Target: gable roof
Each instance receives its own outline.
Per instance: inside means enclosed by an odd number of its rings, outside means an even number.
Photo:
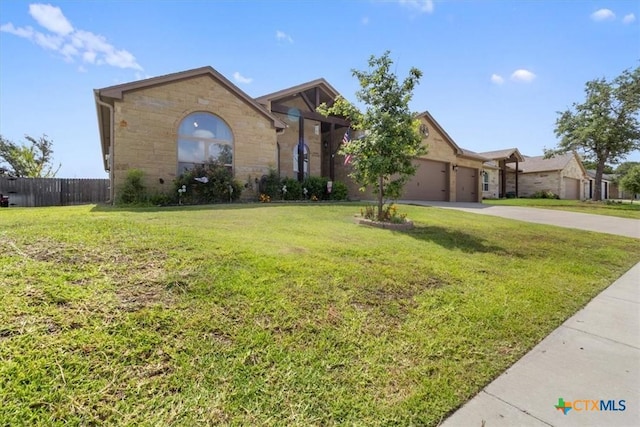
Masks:
[[[210,66],[206,66],[198,68],[132,82],[111,86],[96,90],[98,94],[101,98],[107,98],[121,100],[125,92],[171,83],[182,80],[208,75],[217,80],[227,89],[267,118],[271,120],[275,128],[281,129],[285,127],[283,123],[258,103],[229,80]]]
[[[489,159],[494,160],[506,160],[511,158],[520,162],[525,161],[525,156],[522,155],[517,148],[510,148],[506,149],[484,152],[480,153],[479,154]]]
[[[584,169],[580,160],[575,152],[571,152],[560,155],[556,155],[549,158],[544,158],[544,156],[539,156],[531,157],[525,156],[526,161],[519,165],[523,173],[541,172],[550,171],[559,171],[564,169],[568,165],[571,160],[575,158],[583,172],[586,176],[586,172]]]
[[[291,97],[304,92],[317,88],[323,91],[325,93],[320,95],[320,103],[332,101],[341,94],[323,78],[319,78],[311,81],[277,91],[255,98],[255,101],[263,105],[268,106],[269,103],[275,100]]]
[[[443,135],[446,142],[454,149],[456,156],[463,157],[471,159],[485,161],[490,160],[482,155],[471,150],[460,147],[446,131],[442,127],[428,111],[425,111],[416,115],[417,118],[423,117],[430,121],[438,132]]]
[[[602,180],[607,181],[613,181],[619,176],[616,174],[611,174],[603,173],[602,176]],[[596,174],[596,170],[590,169],[586,171],[587,176],[591,179],[595,179]]]
[[[115,100],[122,100],[125,92],[133,91],[176,82],[187,79],[208,75],[217,81],[224,87],[270,121],[275,129],[283,129],[287,126],[274,115],[235,85],[225,77],[210,66],[206,66],[189,70],[107,87],[99,89],[94,89],[94,93],[103,158],[104,168],[108,170],[108,163],[106,155],[109,151],[109,147],[112,136],[111,114],[109,105],[113,107]]]
[[[445,140],[454,150],[457,155],[463,155],[463,149],[455,143],[455,142],[451,137],[440,125],[435,119],[427,110],[423,112],[416,115],[417,118],[423,117],[427,118],[431,122],[432,122],[437,131],[443,135]]]
[[[472,159],[480,160],[484,162],[489,161],[490,159],[480,154],[468,149],[464,148],[461,147],[462,153],[460,156]]]

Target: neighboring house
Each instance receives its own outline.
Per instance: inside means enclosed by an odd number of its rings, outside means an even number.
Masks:
[[[173,192],[172,181],[187,169],[215,160],[224,163],[244,187],[243,198],[250,199],[258,195],[260,178],[274,168],[281,176],[302,179],[306,176],[321,176],[347,183],[351,198],[370,197],[371,193],[359,193],[357,184],[348,177],[349,167],[338,152],[350,123],[339,117],[324,117],[315,111],[321,103],[331,103],[339,94],[327,81],[319,79],[253,99],[210,66],[94,90],[103,160],[111,182],[110,199],[114,201],[130,169],[141,169],[144,173],[144,184],[150,192]],[[424,143],[429,147],[429,154],[415,160],[419,167],[417,174],[407,185],[404,197],[419,200],[481,201],[481,178],[485,157],[459,147],[429,113],[418,114]],[[352,139],[359,136],[353,131]]]
[[[604,174],[603,172],[601,183],[601,200],[625,198],[623,192],[619,187],[616,181],[616,174]],[[584,182],[584,193],[586,199],[593,199],[595,188],[595,180],[596,170],[586,170],[588,180]]]
[[[548,158],[544,158],[544,156],[530,157],[525,156],[524,161],[520,166],[522,172],[518,174],[519,178],[520,197],[528,197],[539,191],[549,191],[557,195],[562,199],[574,199],[581,200],[586,198],[584,191],[584,184],[588,179],[587,174],[577,153],[568,153]]]
[[[439,124],[428,111],[417,116],[421,123],[420,131],[423,137],[423,143],[428,147],[428,153],[414,160],[418,167],[416,174],[405,186],[402,198],[408,200],[466,202],[478,202],[482,201],[481,176],[484,162],[486,158],[474,152],[460,147],[455,142]]]
[[[484,164],[483,177],[483,198],[503,198],[508,196],[519,197],[519,175],[516,171],[521,172],[520,163],[526,160],[520,153],[517,148],[504,149],[480,153],[480,155],[488,159]]]

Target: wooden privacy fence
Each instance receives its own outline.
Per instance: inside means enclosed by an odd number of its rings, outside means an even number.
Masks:
[[[9,198],[9,207],[28,207],[74,205],[80,204],[103,203],[109,199],[109,179],[72,179],[50,178],[22,178],[0,177],[0,193]]]

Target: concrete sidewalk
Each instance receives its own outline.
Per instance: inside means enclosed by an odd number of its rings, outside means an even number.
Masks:
[[[542,224],[552,225],[631,237],[640,238],[640,220],[600,215],[557,210],[525,207],[488,205],[480,203],[427,202],[417,201],[400,201],[397,203],[437,207],[464,211],[474,213],[501,217]]]
[[[450,417],[442,423],[441,427],[555,426],[640,426],[640,262],[545,339]],[[556,408],[560,398],[574,405],[566,414]],[[604,400],[607,410],[593,410],[595,404],[590,402]]]

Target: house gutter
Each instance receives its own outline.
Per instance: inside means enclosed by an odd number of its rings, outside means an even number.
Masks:
[[[114,197],[115,192],[114,189],[114,133],[115,129],[114,118],[114,107],[111,105],[101,100],[100,96],[98,91],[94,91],[94,95],[96,103],[102,106],[107,108],[109,111],[109,122],[110,126],[109,143],[108,163],[109,171],[109,175],[110,185],[109,187],[110,201],[112,205],[115,202]],[[102,131],[101,136],[102,138]]]

